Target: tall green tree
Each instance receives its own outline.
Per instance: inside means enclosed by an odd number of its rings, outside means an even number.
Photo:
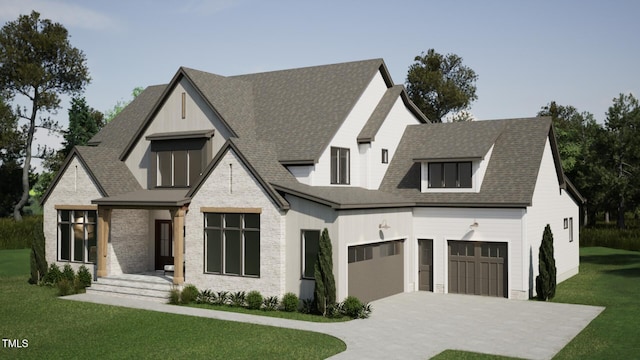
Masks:
[[[640,103],[632,94],[620,94],[619,97],[613,99],[613,103],[606,112],[605,128],[609,134],[608,138],[610,154],[609,159],[611,179],[611,198],[616,200],[617,220],[618,228],[625,229],[625,211],[637,208],[640,192]]]
[[[579,112],[574,106],[562,106],[553,101],[540,109],[537,116],[548,116],[552,118],[563,169],[566,175],[588,201],[584,206],[583,219],[594,223],[596,211],[604,211],[607,207],[607,187],[602,185],[606,177],[606,165],[602,155],[604,150],[606,133],[603,127],[597,123],[593,115],[588,112]]]
[[[12,215],[13,211],[13,207],[20,197],[21,181],[21,165],[19,161],[21,157],[20,149],[21,151],[22,138],[18,129],[18,120],[13,112],[2,96],[0,96],[0,217],[6,217]]]
[[[16,220],[22,220],[21,211],[28,201],[30,188],[29,173],[33,154],[32,149],[34,134],[37,127],[52,129],[58,125],[49,118],[41,115],[60,109],[60,94],[76,95],[83,91],[90,79],[84,53],[70,44],[68,32],[64,26],[47,19],[41,19],[38,12],[33,11],[30,15],[20,15],[17,20],[6,23],[0,31],[0,88],[4,89],[10,100],[20,95],[30,103],[30,109],[17,107],[17,116],[26,121],[25,129],[26,137],[24,145],[24,159],[22,163],[22,195],[14,207],[13,215]]]
[[[547,224],[544,230],[541,244],[539,250],[539,274],[536,278],[536,291],[538,299],[544,301],[550,300],[555,296],[556,288],[556,270],[554,254],[553,235],[549,224]]]
[[[135,87],[132,91],[132,99],[125,101],[121,100],[116,103],[113,108],[106,111],[104,117],[104,123],[108,123],[112,120],[129,104],[145,89],[142,87]]]
[[[315,287],[314,292],[316,305],[318,310],[323,316],[327,314],[327,309],[334,307],[336,303],[336,292],[335,281],[333,272],[332,249],[331,241],[327,229],[325,228],[322,233],[319,242],[319,248],[314,270],[315,282]]]
[[[71,99],[71,106],[68,111],[69,124],[68,129],[63,131],[63,148],[56,152],[44,158],[42,164],[44,171],[38,176],[38,181],[33,188],[37,198],[40,198],[48,188],[55,175],[66,158],[75,146],[79,146],[86,145],[91,138],[104,126],[104,115],[99,111],[87,105],[85,97],[75,97]]]
[[[473,101],[477,100],[475,84],[478,78],[474,70],[464,65],[460,56],[453,54],[441,55],[433,49],[429,49],[427,52],[415,57],[414,62],[409,68],[406,81],[408,95],[418,108],[433,122],[442,122],[445,116],[451,112],[457,112],[468,109]]]

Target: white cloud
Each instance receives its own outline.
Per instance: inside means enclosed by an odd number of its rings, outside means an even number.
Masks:
[[[59,1],[33,0],[4,0],[0,2],[0,21],[12,21],[18,18],[19,15],[25,15],[30,14],[33,9],[40,13],[42,18],[50,19],[63,25],[68,28],[78,28],[94,30],[105,30],[117,28],[116,22],[108,16],[77,4],[66,3]]]

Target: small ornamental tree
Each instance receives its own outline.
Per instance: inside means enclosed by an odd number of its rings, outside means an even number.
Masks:
[[[538,299],[542,301],[546,301],[551,299],[555,296],[556,284],[556,269],[554,256],[553,235],[549,224],[547,224],[544,230],[543,236],[539,251],[539,274],[536,278],[536,291]]]
[[[327,309],[335,306],[336,302],[336,292],[335,281],[333,273],[332,250],[331,241],[327,229],[325,228],[322,233],[319,242],[319,248],[317,258],[314,269],[315,283],[315,288],[314,292],[315,300],[318,312],[324,316],[327,312]]]

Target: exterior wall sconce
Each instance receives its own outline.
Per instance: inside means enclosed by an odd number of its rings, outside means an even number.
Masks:
[[[382,223],[379,224],[379,229],[382,229],[386,230],[390,228],[391,227],[387,224],[386,220],[383,220]]]
[[[469,226],[470,230],[475,230],[479,227],[479,223],[474,218],[474,222]]]

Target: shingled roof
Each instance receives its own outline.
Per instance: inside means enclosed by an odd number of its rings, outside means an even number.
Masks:
[[[418,205],[431,206],[530,206],[546,141],[551,132],[551,118],[513,119],[409,126],[406,130],[381,185],[381,190],[402,196],[413,201]],[[486,154],[492,144],[494,146],[480,191],[476,192],[420,192],[420,159],[467,158],[479,158]],[[564,187],[564,177],[561,170],[554,139],[552,145],[560,185]]]

